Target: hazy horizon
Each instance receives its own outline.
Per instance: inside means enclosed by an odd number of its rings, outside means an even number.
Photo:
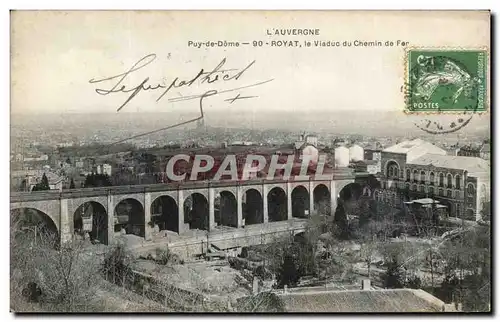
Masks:
[[[244,111],[229,114],[219,111],[208,110],[204,115],[204,124],[209,127],[237,129],[271,130],[275,129],[296,132],[308,131],[317,133],[346,134],[358,134],[376,136],[385,136],[389,135],[398,136],[429,136],[429,134],[417,128],[415,124],[427,119],[438,120],[444,124],[457,119],[461,115],[441,115],[437,116],[409,115],[392,111],[336,111],[310,112],[304,111],[292,113],[284,113],[280,111],[268,111],[255,114],[250,111]],[[56,128],[71,132],[76,128],[90,131],[111,128],[121,128],[126,127],[133,131],[142,131],[155,130],[160,128],[196,118],[199,114],[191,112],[177,113],[173,111],[155,112],[144,113],[132,112],[105,113],[59,113],[11,114],[11,128],[36,126],[46,128]],[[455,137],[465,135],[490,135],[490,114],[483,115],[475,115],[469,124],[457,131],[444,136]],[[186,127],[193,127],[197,123],[193,122]],[[78,115],[78,117],[65,117],[68,115]]]

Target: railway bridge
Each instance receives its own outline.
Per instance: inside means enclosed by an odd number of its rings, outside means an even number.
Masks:
[[[58,232],[61,243],[71,240],[75,231],[84,227],[103,243],[112,244],[115,238],[115,231],[126,227],[127,233],[132,233],[150,240],[155,229],[174,231],[181,236],[193,229],[213,231],[219,226],[239,228],[268,223],[308,217],[316,213],[333,214],[344,189],[351,184],[358,183],[365,187],[369,174],[363,173],[344,172],[326,180],[317,179],[312,177],[307,180],[279,180],[217,181],[198,181],[169,184],[159,184],[73,189],[63,191],[17,192],[11,194],[10,201],[11,216],[19,215],[27,209],[35,211],[43,217],[48,225]]]

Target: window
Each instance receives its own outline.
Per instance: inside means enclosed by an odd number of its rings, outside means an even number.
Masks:
[[[472,204],[474,203],[475,195],[475,188],[473,184],[471,183],[470,182],[467,186],[467,203]]]
[[[447,196],[448,198],[452,198],[452,190],[447,190]]]
[[[459,218],[460,218],[460,206],[458,203],[456,206],[456,217]]]
[[[461,179],[460,175],[456,175],[455,180],[455,188],[457,189],[461,189],[461,183],[460,185]]]
[[[425,193],[425,186],[424,185],[420,185],[419,190],[421,193]]]
[[[406,180],[409,181],[411,180],[411,173],[410,169],[407,169],[406,172]]]
[[[413,172],[413,181],[416,182],[418,181],[418,172],[419,171],[415,170]]]
[[[393,169],[393,173],[392,177],[396,177],[396,179],[399,175],[399,167],[397,165],[393,165],[392,167]]]
[[[434,195],[434,188],[433,187],[429,187],[429,195],[432,196]]]
[[[445,174],[441,173],[439,175],[439,186],[442,187],[444,186],[444,175]]]
[[[454,196],[455,199],[459,199],[460,197],[460,191],[456,190]]]
[[[475,188],[473,184],[471,183],[470,182],[467,186],[467,195],[470,197],[474,197],[475,193]]]
[[[444,190],[443,189],[439,189],[438,193],[440,197],[441,196],[444,196]]]
[[[389,161],[387,164],[387,169],[386,173],[389,178],[399,177],[400,173],[398,164],[394,161]]]
[[[435,176],[433,172],[430,172],[429,178],[431,186],[432,185],[434,185],[435,181]]]
[[[403,178],[404,176],[404,172],[401,168],[400,173],[400,178]]]
[[[452,181],[452,176],[453,175],[449,174],[447,176],[447,188],[452,188],[452,184],[453,180]]]
[[[425,171],[421,171],[420,174],[420,179],[421,183],[425,183],[426,178],[426,174]]]

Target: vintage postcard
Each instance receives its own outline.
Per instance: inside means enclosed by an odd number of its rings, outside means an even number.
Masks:
[[[489,11],[11,11],[10,279],[12,312],[275,312],[288,313],[491,312],[491,136],[490,119],[491,15]]]

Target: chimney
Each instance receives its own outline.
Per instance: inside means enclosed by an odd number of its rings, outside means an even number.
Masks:
[[[371,283],[370,279],[363,279],[362,282],[362,290],[371,290]]]
[[[288,293],[288,289],[287,291],[288,287],[287,285],[284,285],[284,292],[285,294]]]

